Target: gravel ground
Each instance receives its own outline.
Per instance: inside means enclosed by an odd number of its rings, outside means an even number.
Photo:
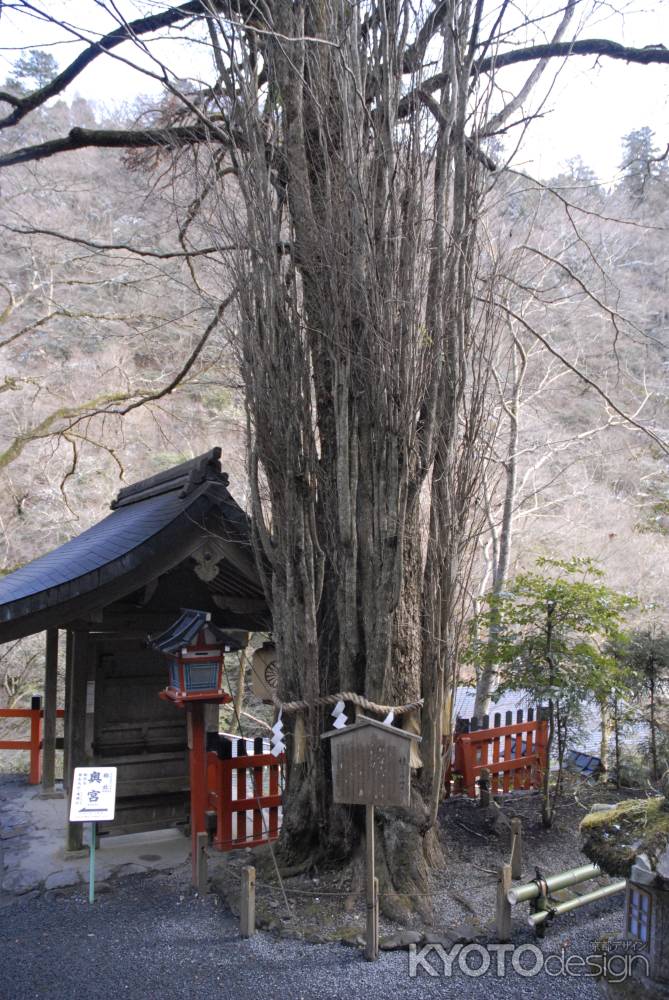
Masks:
[[[453,953],[452,973],[445,975],[443,960],[450,948],[425,955],[428,967],[418,962],[415,976],[410,976],[410,955],[405,951],[383,952],[378,963],[366,963],[359,948],[337,944],[311,944],[288,937],[290,930],[281,920],[281,906],[273,911],[280,932],[260,932],[251,940],[240,940],[237,920],[217,894],[198,897],[191,887],[189,863],[171,870],[109,878],[93,906],[88,905],[86,887],[80,886],[24,894],[0,893],[0,1000],[91,1000],[126,997],[130,1000],[172,1000],[210,998],[311,1000],[364,998],[368,1000],[384,1000],[395,991],[409,998],[543,998],[550,993],[553,1000],[601,1000],[601,991],[592,975],[556,975],[558,959],[534,976],[522,975],[512,967],[511,956],[500,956],[505,975],[498,976],[498,956],[493,951],[489,969],[479,976],[465,975],[462,966],[477,970],[487,941],[495,941],[487,927],[494,912],[495,878],[491,873],[508,856],[508,834],[491,832],[482,811],[466,800],[445,805],[440,816],[448,867],[434,879],[435,916],[432,931],[441,932],[466,924],[477,943],[470,947],[466,962]],[[556,919],[544,941],[536,941],[525,923],[526,906],[518,907],[513,933],[514,944],[526,946],[523,963],[536,963],[538,946],[543,955],[592,955],[601,937],[618,937],[622,924],[622,896],[618,896]],[[585,810],[574,801],[548,836],[538,827],[536,798],[504,802],[508,814],[523,816],[526,877],[531,878],[538,864],[546,874],[583,863],[576,826]],[[322,896],[310,902],[309,921],[363,924],[362,913],[327,913],[328,872],[288,879],[287,888]],[[219,856],[217,879],[225,878],[225,859],[230,859],[229,881],[235,881],[235,855]]]
[[[174,873],[130,876],[116,883],[91,907],[82,891],[52,893],[33,898],[7,897],[0,910],[0,997],[4,1000],[93,1000],[123,997],[133,1000],[174,1000],[215,997],[253,1000],[284,997],[288,1000],[349,1000],[353,997],[383,1000],[396,991],[409,998],[454,997],[545,997],[549,989],[556,1000],[601,998],[594,979],[546,976],[523,978],[510,969],[503,979],[495,975],[496,957],[488,974],[475,978],[463,976],[455,962],[455,977],[443,977],[441,961],[433,955],[428,959],[440,974],[433,978],[420,968],[415,979],[410,977],[407,952],[385,952],[377,963],[366,963],[358,949],[336,945],[313,945],[277,938],[262,931],[246,942],[239,939],[237,922],[212,895],[200,900],[188,886],[188,871],[186,867]],[[546,952],[558,952],[567,937],[571,950],[587,955],[593,932],[611,928],[611,918],[603,911],[585,925],[570,921],[568,934],[555,935],[543,945]],[[472,955],[469,962],[474,966],[478,956]]]

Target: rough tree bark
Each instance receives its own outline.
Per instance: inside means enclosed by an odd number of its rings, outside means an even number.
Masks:
[[[429,691],[423,714],[422,779],[414,784],[411,810],[379,812],[380,875],[389,892],[384,908],[397,914],[424,890],[427,867],[439,854],[434,828],[441,783],[441,736],[444,681],[457,645],[456,605],[458,567],[479,467],[474,452],[462,453],[463,430],[475,439],[485,372],[470,370],[467,353],[473,347],[472,284],[476,269],[476,221],[484,169],[466,148],[467,87],[473,58],[468,11],[463,9],[459,41],[452,32],[443,59],[451,81],[436,108],[436,125],[424,109],[401,127],[402,66],[409,32],[408,6],[379,7],[379,20],[365,27],[345,4],[298,6],[277,4],[272,27],[282,38],[265,49],[271,104],[260,102],[257,92],[243,92],[242,141],[233,149],[245,211],[234,237],[249,246],[238,262],[242,318],[239,343],[248,407],[255,522],[260,556],[268,565],[283,697],[310,700],[327,691],[353,689],[377,701],[404,702]],[[308,761],[290,774],[281,847],[293,861],[312,851],[343,854],[356,842],[358,816],[342,818],[327,797],[327,771],[319,738],[326,720],[310,711]],[[420,507],[421,490],[431,473],[429,554],[423,570]],[[268,160],[264,135],[275,127],[282,134],[275,161]],[[239,88],[254,80],[248,46]],[[427,148],[420,132],[437,130]],[[281,239],[291,252],[276,254]]]

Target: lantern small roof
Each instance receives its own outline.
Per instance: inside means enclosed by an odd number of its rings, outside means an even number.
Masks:
[[[410,741],[420,742],[422,738],[417,735],[368,717],[362,716],[357,719],[355,723],[346,726],[339,729],[333,729],[321,735],[321,739],[349,735],[356,731],[369,727],[381,730],[386,734],[402,739]]]
[[[211,616],[209,612],[191,609],[183,609],[182,614],[165,632],[148,638],[149,646],[165,654],[176,654],[183,648],[188,646],[195,642],[200,633],[204,630],[204,640],[206,644],[223,646],[226,651],[236,651],[243,648],[246,644],[247,633],[240,630],[225,630],[211,623]]]

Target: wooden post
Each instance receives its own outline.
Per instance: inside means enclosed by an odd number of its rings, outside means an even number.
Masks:
[[[193,885],[198,886],[198,834],[204,832],[206,828],[207,788],[206,783],[206,767],[204,707],[202,702],[194,702],[187,705],[190,776],[190,810],[192,877]]]
[[[66,720],[69,712],[68,741],[69,746],[68,759],[68,786],[71,797],[72,789],[72,778],[75,767],[87,765],[86,746],[86,705],[87,683],[90,654],[90,645],[89,634],[84,631],[74,631],[72,639],[71,678],[69,703],[66,707]],[[83,824],[79,822],[68,823],[66,848],[70,851],[80,851],[83,845]]]
[[[515,818],[511,820],[511,855],[510,862],[512,879],[520,879],[522,876],[522,824],[520,818]]]
[[[232,767],[229,759],[218,760],[216,772],[217,776],[216,787],[217,799],[216,803],[217,819],[217,825],[214,844],[217,850],[225,851],[231,849],[232,841],[232,821],[233,817],[232,808]]]
[[[89,849],[89,904],[93,904],[95,896],[94,894],[95,884],[95,854],[97,843],[97,838],[96,823],[92,821],[89,825],[89,834],[90,838]]]
[[[269,796],[277,796],[280,794],[280,777],[282,765],[277,761],[269,765]],[[269,811],[268,833],[269,839],[276,839],[279,833],[278,820],[278,806],[270,806]],[[283,757],[279,759],[283,760]]]
[[[463,790],[468,797],[473,798],[476,796],[475,776],[474,769],[475,765],[474,750],[471,740],[471,735],[463,734],[459,737],[462,756]]]
[[[34,785],[40,783],[41,777],[41,763],[40,750],[42,721],[41,717],[42,711],[42,700],[40,696],[33,696],[31,699],[30,732],[30,761],[29,784]]]
[[[42,781],[42,794],[51,796],[54,792],[55,774],[57,690],[58,658],[58,628],[49,628],[46,632],[43,732]]]
[[[206,895],[208,890],[207,849],[209,837],[207,832],[199,832],[196,837],[197,845],[197,852],[196,856],[197,862],[197,889],[200,896]]]
[[[511,905],[507,898],[507,893],[511,886],[512,881],[511,874],[511,866],[508,864],[504,864],[500,867],[499,874],[499,879],[497,888],[496,911],[496,927],[497,937],[499,942],[504,942],[509,940],[511,936]]]
[[[251,866],[242,868],[240,908],[240,933],[243,938],[247,938],[251,936],[255,933],[255,900],[256,872],[255,868]]]
[[[488,808],[491,800],[491,794],[490,790],[492,774],[488,768],[485,767],[480,769],[478,785],[479,783],[479,807],[484,808]]]
[[[374,961],[378,959],[379,950],[378,931],[378,881],[375,876],[375,843],[374,820],[374,805],[366,804],[366,891],[367,909],[365,958],[369,961]]]

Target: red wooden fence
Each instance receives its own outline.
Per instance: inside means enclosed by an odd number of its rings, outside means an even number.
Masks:
[[[476,797],[476,785],[483,769],[487,769],[491,775],[490,790],[495,794],[540,787],[543,774],[547,765],[547,723],[544,712],[540,709],[538,719],[530,707],[523,722],[523,710],[518,710],[514,721],[512,712],[507,712],[504,725],[501,724],[501,713],[495,713],[492,728],[488,717],[468,720],[458,719],[456,723],[453,758],[446,768],[446,795],[459,794]]]
[[[259,738],[253,741],[253,752],[249,754],[246,739],[235,740],[219,733],[214,741],[210,733],[207,760],[208,805],[216,814],[216,830],[212,846],[221,851],[258,846],[277,839],[280,827],[281,791],[281,773],[285,756],[274,757],[267,751],[266,742]]]
[[[30,719],[30,738],[26,740],[0,740],[0,750],[26,750],[30,752],[30,765],[29,784],[40,784],[41,778],[41,751],[43,746],[42,731],[42,722],[44,715],[44,711],[41,707],[41,697],[33,697],[31,709],[0,709],[0,718]],[[57,718],[64,718],[64,709],[57,709]]]

